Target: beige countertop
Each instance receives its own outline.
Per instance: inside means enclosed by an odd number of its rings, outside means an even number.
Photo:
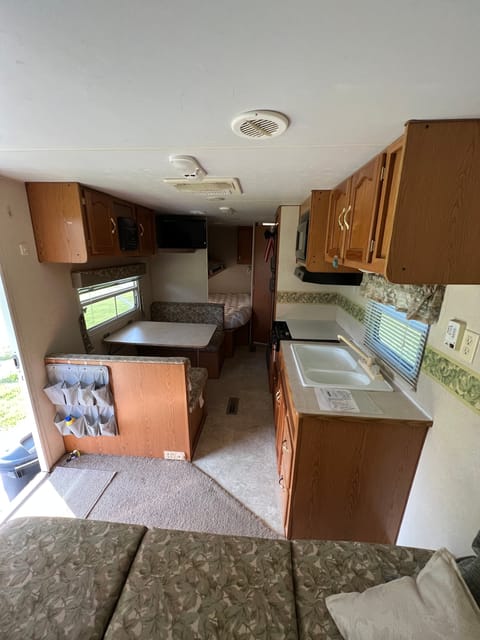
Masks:
[[[362,391],[350,389],[353,398],[358,407],[359,412],[340,412],[321,410],[314,387],[303,387],[290,346],[293,342],[302,342],[298,341],[281,341],[281,351],[295,409],[299,414],[316,415],[326,415],[331,416],[336,415],[356,417],[368,417],[374,419],[390,419],[406,421],[431,421],[430,417],[419,408],[389,381],[394,386],[394,391]]]

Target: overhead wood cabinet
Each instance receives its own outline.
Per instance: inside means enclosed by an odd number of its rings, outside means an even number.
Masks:
[[[324,246],[327,229],[329,204],[331,192],[327,190],[313,190],[300,207],[300,218],[308,213],[308,230],[306,254],[306,260],[302,261],[308,271],[325,273],[337,271],[344,272],[352,272],[354,269],[339,265],[338,269],[332,265],[332,260],[327,260],[324,254]]]
[[[146,256],[154,254],[156,249],[155,234],[155,219],[152,210],[146,208],[138,205],[135,207],[136,215],[136,220],[138,225],[139,239],[139,244],[138,255],[142,256]]]
[[[154,217],[153,211],[114,197],[108,194],[85,187],[77,183],[59,183],[29,182],[26,187],[39,262],[86,263],[91,256],[137,256],[150,255],[155,252]],[[138,244],[136,249],[121,249],[118,222],[123,219],[132,219],[138,227]]]
[[[325,256],[331,263],[359,268],[382,274],[394,283],[480,284],[480,260],[475,260],[480,244],[480,217],[477,212],[480,199],[480,119],[458,120],[411,121],[406,124],[404,135],[352,176],[333,189],[330,200]]]

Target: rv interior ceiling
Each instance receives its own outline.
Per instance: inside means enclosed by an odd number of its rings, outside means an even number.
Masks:
[[[2,175],[24,181],[75,181],[170,214],[201,212],[212,221],[235,225],[271,219],[279,204],[300,204],[311,189],[329,189],[341,181],[402,133],[408,119],[478,117],[480,111],[478,63],[480,51],[477,29],[480,19],[480,4],[469,0],[389,3],[367,0],[361,3],[310,0],[233,4],[215,0],[205,3],[122,2],[6,1],[1,3],[2,42],[0,126],[0,162]],[[189,170],[188,160],[170,162],[169,157],[193,156],[194,192],[173,186],[163,179],[182,179]],[[242,114],[261,110],[278,112],[286,117],[271,115],[243,118]],[[226,215],[219,207],[234,209]]]

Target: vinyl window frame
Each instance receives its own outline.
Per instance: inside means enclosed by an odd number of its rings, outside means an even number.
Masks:
[[[85,320],[86,328],[89,333],[94,333],[103,329],[122,318],[127,319],[141,311],[141,300],[140,281],[138,276],[81,288],[77,289],[80,304]],[[89,326],[87,320],[86,309],[90,306],[99,302],[115,299],[115,314],[109,317],[103,321]],[[134,307],[119,313],[116,298],[120,295],[133,292],[134,300]]]

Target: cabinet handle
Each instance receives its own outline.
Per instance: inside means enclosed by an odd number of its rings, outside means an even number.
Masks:
[[[288,453],[289,451],[288,444],[286,439],[282,441],[282,448],[283,452]]]
[[[285,490],[285,487],[283,475],[281,476],[280,476],[279,480],[279,484],[282,490]]]
[[[113,217],[110,217],[111,225],[111,233],[113,236],[116,232],[116,226],[117,226],[115,221]]]
[[[139,223],[140,236],[143,237],[144,235],[144,228],[142,223]]]
[[[350,205],[349,205],[345,212],[344,216],[343,221],[347,230],[348,230],[350,229],[350,225],[348,221],[347,220],[348,213],[351,211],[352,206]]]
[[[344,227],[341,220],[342,217],[345,213],[346,209],[345,206],[340,213],[338,217],[338,223],[342,231],[344,231]]]

